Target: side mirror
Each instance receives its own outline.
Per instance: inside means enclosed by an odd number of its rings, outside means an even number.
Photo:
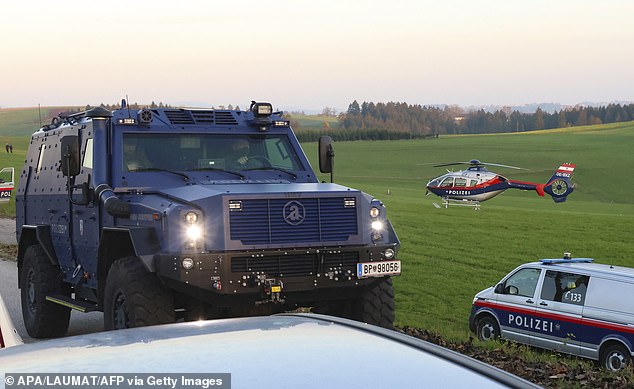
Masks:
[[[503,289],[503,284],[499,283],[501,284],[497,284],[494,290],[495,293],[498,294],[503,294],[504,290]]]
[[[319,138],[319,165],[321,173],[332,173],[333,169],[334,151],[332,145],[332,138],[328,136],[323,136]]]
[[[66,136],[61,139],[61,169],[64,176],[77,176],[80,172],[80,148],[78,136]]]

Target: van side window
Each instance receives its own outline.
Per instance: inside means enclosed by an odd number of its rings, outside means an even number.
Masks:
[[[546,273],[540,298],[544,300],[566,303],[577,305],[583,305],[585,300],[586,293],[589,280],[589,276],[548,270]]]
[[[528,297],[533,297],[534,295],[541,271],[540,269],[525,268],[518,271],[507,279],[504,284],[504,294],[510,294]]]

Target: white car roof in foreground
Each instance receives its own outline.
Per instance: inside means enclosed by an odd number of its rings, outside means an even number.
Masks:
[[[96,333],[15,346],[0,351],[0,373],[83,373],[231,373],[231,388],[271,387],[276,388],[396,388],[429,387],[471,388],[482,387],[536,387],[510,374],[462,355],[396,332],[344,319],[312,314],[283,314],[272,316],[192,322]]]

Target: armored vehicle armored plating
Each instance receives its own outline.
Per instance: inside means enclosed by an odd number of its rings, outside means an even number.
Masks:
[[[142,326],[187,319],[265,314],[303,307],[388,327],[393,326],[394,308],[391,276],[400,274],[401,262],[395,257],[400,244],[381,202],[358,190],[318,180],[286,119],[268,103],[252,103],[249,110],[179,109],[129,109],[123,100],[121,109],[111,111],[101,108],[59,117],[33,134],[16,195],[16,233],[19,244],[18,263],[23,315],[28,333],[34,337],[62,336],[68,328],[70,310],[103,311],[105,329]],[[330,137],[319,139],[319,161],[321,173],[332,173],[334,154]]]

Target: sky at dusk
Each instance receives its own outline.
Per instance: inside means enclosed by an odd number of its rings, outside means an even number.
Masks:
[[[147,103],[154,102],[200,107],[234,104],[246,109],[250,100],[271,101],[276,109],[295,110],[345,109],[352,100],[381,102],[396,101],[413,104],[510,105],[540,102],[568,103],[634,101],[634,1],[539,0],[360,1],[335,0],[309,1],[189,1],[36,1],[22,0],[0,3],[0,107],[7,107],[115,103],[127,95],[132,102]]]

